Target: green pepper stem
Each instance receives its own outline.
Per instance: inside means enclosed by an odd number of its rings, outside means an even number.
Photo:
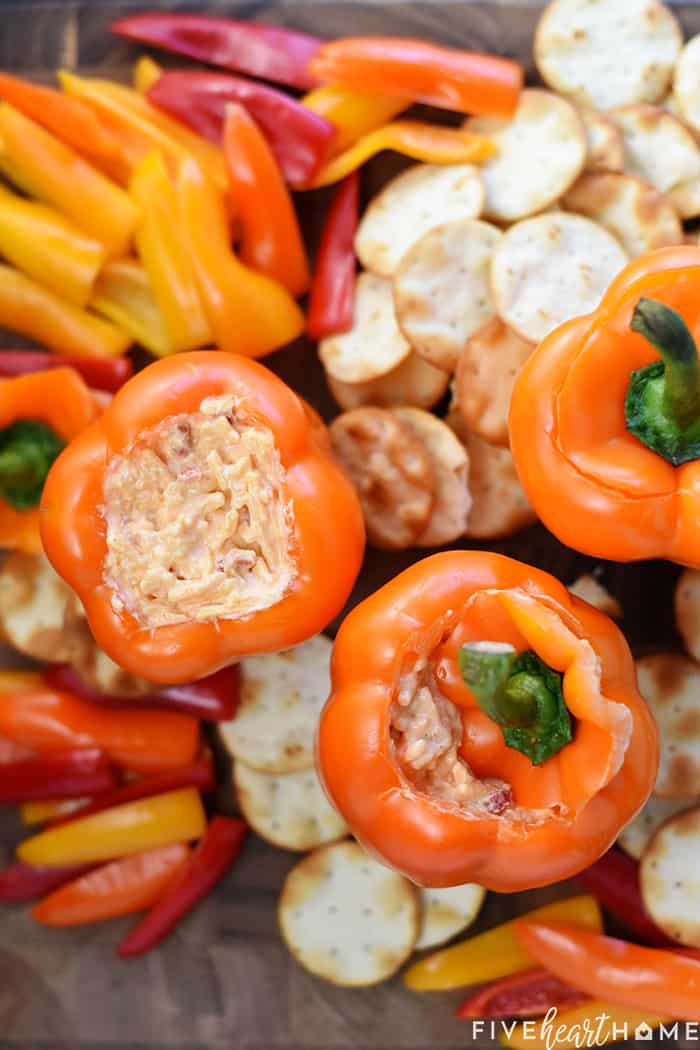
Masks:
[[[525,691],[515,694],[511,691],[511,672],[518,655],[514,647],[506,643],[486,642],[477,642],[463,645],[459,650],[458,661],[460,673],[484,712],[501,726],[514,727],[524,727],[532,725],[537,717],[537,707],[535,699],[527,695]],[[519,674],[516,679],[525,676]]]
[[[654,346],[664,362],[664,376],[663,409],[667,417],[681,430],[685,430],[700,418],[700,362],[695,341],[680,313],[658,301],[642,297],[635,307],[630,327]]]

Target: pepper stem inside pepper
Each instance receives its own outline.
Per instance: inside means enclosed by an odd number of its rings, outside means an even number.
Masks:
[[[38,505],[49,469],[65,444],[57,434],[45,423],[33,420],[19,420],[0,430],[0,497],[18,511],[30,509]]]
[[[655,299],[641,298],[635,308],[630,326],[656,349],[662,359],[632,373],[625,401],[626,426],[640,441],[675,466],[700,457],[700,361],[695,341],[684,320],[678,312]]]
[[[527,756],[534,765],[539,765],[559,752],[572,738],[571,719],[563,697],[562,675],[549,667],[532,651],[517,653],[513,646],[503,643],[483,641],[463,645],[458,652],[459,670],[482,710],[501,727],[505,743]]]

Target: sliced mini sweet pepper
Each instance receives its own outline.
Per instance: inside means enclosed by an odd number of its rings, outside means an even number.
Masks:
[[[62,867],[29,865],[19,860],[0,871],[0,904],[20,904],[41,897],[62,885],[75,879],[92,869],[94,865],[84,864]]]
[[[577,879],[586,890],[596,896],[604,908],[647,944],[655,946],[669,946],[673,943],[656,925],[645,910],[639,884],[639,863],[618,849],[614,847],[590,866],[578,874]]]
[[[24,803],[19,807],[20,819],[25,826],[29,826],[62,820],[67,818],[90,803],[91,799],[87,797],[83,798],[55,799],[46,798]],[[111,791],[106,791],[101,796],[105,797],[111,795]]]
[[[17,849],[18,859],[33,865],[61,866],[110,860],[116,857],[124,857],[165,846],[199,839],[206,831],[206,817],[199,793],[195,788],[189,787],[117,806],[45,831],[20,843]]]
[[[576,1007],[588,999],[587,995],[544,969],[534,969],[519,974],[507,976],[485,986],[465,1000],[456,1011],[456,1016],[465,1019],[536,1017],[544,1015],[554,1006],[558,1010]]]
[[[354,297],[356,266],[354,244],[359,218],[359,174],[355,172],[343,181],[335,193],[325,220],[317,253],[310,294],[308,310],[307,332],[312,339],[319,340],[328,335],[349,330],[352,326],[354,313]]]
[[[103,268],[96,281],[90,303],[91,309],[105,317],[131,336],[136,342],[157,356],[165,356],[168,351],[168,344],[164,323],[153,293],[149,278],[143,266],[136,260],[129,258],[111,261]]]
[[[650,1038],[651,1032],[668,1020],[667,1016],[654,1015],[650,1010],[637,1010],[598,1000],[591,1000],[581,1005],[543,1018],[541,1022],[528,1021],[511,1027],[510,1031],[501,1031],[498,1036],[499,1042],[512,1050],[552,1050],[553,1045],[576,1045],[601,1047],[628,1039],[633,1040],[638,1029],[645,1039]]]
[[[154,905],[167,891],[188,860],[189,850],[184,843],[175,843],[118,859],[86,873],[56,889],[34,906],[31,912],[33,918],[44,925],[64,927],[96,922],[144,910]]]
[[[133,85],[135,90],[141,95],[147,95],[150,90],[157,82],[163,74],[163,69],[150,55],[142,55],[137,61],[134,66],[133,75]]]
[[[10,378],[58,368],[70,368],[77,372],[91,389],[101,390],[113,393],[133,374],[133,363],[127,358],[82,358],[65,356],[41,351],[21,350],[0,350],[0,376]]]
[[[255,121],[242,106],[232,103],[227,106],[223,138],[223,145],[229,180],[229,191],[234,213],[241,227],[240,259],[244,264],[280,283],[296,298],[307,290],[309,282],[309,266],[293,202],[271,149]]]
[[[58,754],[38,755],[0,765],[0,804],[17,803],[45,798],[69,798],[82,794],[97,794],[114,788],[117,783],[113,767],[107,755],[94,748],[62,752]]]
[[[335,84],[326,84],[305,95],[300,101],[303,106],[315,114],[326,119],[336,129],[332,145],[333,156],[343,152],[360,139],[390,121],[410,105],[410,100],[368,91],[355,90]]]
[[[176,186],[180,220],[187,237],[198,280],[200,293],[216,345],[222,350],[251,357],[260,357],[293,341],[303,332],[305,323],[303,313],[287,290],[267,275],[253,271],[237,258],[230,246],[229,227],[224,202],[197,162],[190,158],[181,167]]]
[[[440,991],[495,980],[528,970],[537,964],[535,960],[523,947],[516,936],[515,920],[511,920],[489,930],[429,955],[410,966],[404,975],[404,983],[413,991]],[[602,914],[596,898],[589,896],[579,896],[545,905],[528,913],[528,918],[566,920],[584,927],[602,931]]]

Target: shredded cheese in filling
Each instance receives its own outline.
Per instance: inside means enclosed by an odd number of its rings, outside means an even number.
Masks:
[[[197,412],[171,416],[142,434],[133,447],[110,462],[104,479],[104,513],[107,550],[103,575],[112,592],[114,609],[127,609],[142,625],[151,629],[188,621],[205,622],[220,619],[241,619],[279,603],[296,577],[293,510],[285,494],[285,473],[271,430],[257,421],[236,413],[234,397],[210,397],[203,400]]]

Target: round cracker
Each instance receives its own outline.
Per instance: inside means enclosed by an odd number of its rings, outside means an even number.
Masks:
[[[700,33],[686,42],[676,64],[673,91],[673,100],[676,105],[680,116],[694,129],[700,132]]]
[[[157,688],[153,682],[128,672],[113,661],[104,651],[94,645],[74,660],[75,667],[87,684],[97,691],[108,696],[136,698],[146,696]]]
[[[415,542],[415,546],[440,546],[454,541],[464,534],[472,502],[468,487],[469,462],[465,448],[444,421],[421,409],[409,407],[400,407],[392,410],[395,415],[410,428],[423,443],[429,455],[435,479],[435,499],[430,519],[426,527]]]
[[[486,195],[484,209],[485,216],[501,221],[514,221],[539,212],[556,202],[583,170],[587,155],[586,133],[578,111],[566,100],[546,90],[528,88],[522,92],[514,115],[510,120],[488,117],[471,117],[464,123],[468,130],[486,137],[496,145],[498,151],[480,168]]]
[[[403,549],[414,545],[428,524],[435,500],[436,479],[427,449],[410,427],[388,410],[366,406],[340,415],[331,423],[330,434],[335,454],[357,490],[363,512],[369,542],[376,546],[389,549]]]
[[[620,105],[641,102],[656,102],[667,93],[683,40],[682,30],[676,18],[660,0],[559,0],[553,0],[541,15],[535,34],[534,49],[535,61],[540,73],[547,84],[582,104],[604,110]]]
[[[695,807],[670,818],[657,830],[642,857],[640,865],[640,888],[645,909],[658,927],[674,940],[691,947],[700,948],[700,875],[695,859],[700,852],[700,807]]]
[[[415,946],[420,922],[419,901],[416,888],[406,879],[374,860],[356,842],[342,842],[316,850],[300,861],[289,873],[283,886],[278,912],[281,933],[291,953],[301,965],[315,975],[337,985],[360,987],[376,984],[390,978],[409,957]]]
[[[664,195],[640,177],[624,174],[584,174],[563,197],[564,208],[594,220],[611,232],[618,239],[631,259],[649,250],[682,243],[683,231],[678,214]]]
[[[640,860],[648,845],[659,827],[673,815],[693,806],[694,801],[689,799],[683,800],[671,800],[650,798],[635,818],[624,827],[618,836],[617,843],[627,854],[636,860]]]
[[[592,574],[584,574],[576,579],[572,584],[568,585],[569,592],[613,619],[621,619],[623,615],[622,605]]]
[[[343,410],[350,410],[367,405],[386,407],[406,405],[429,409],[443,397],[449,385],[449,374],[431,364],[413,350],[404,361],[389,373],[363,383],[346,383],[327,373],[326,378],[332,395]]]
[[[278,847],[294,851],[305,851],[342,838],[348,834],[347,825],[328,800],[313,767],[296,773],[278,774],[263,773],[241,762],[234,762],[233,779],[240,807],[244,817],[261,838]]]
[[[666,198],[675,210],[682,220],[697,218],[700,214],[700,177],[681,182],[666,193]],[[691,243],[697,244],[697,231]]]
[[[580,106],[579,113],[586,134],[587,152],[584,170],[588,172],[624,172],[624,150],[621,132],[610,118],[596,110],[586,106]]]
[[[494,317],[470,337],[460,354],[455,372],[454,393],[456,404],[467,428],[488,442],[505,448],[509,448],[508,416],[514,383],[520,370],[534,348],[533,344],[524,340],[504,324],[498,317]]]
[[[355,240],[355,250],[362,264],[366,269],[383,276],[392,276],[403,256],[416,241],[433,228],[459,219],[476,218],[481,214],[484,202],[484,186],[478,169],[472,165],[439,165],[419,164],[408,169],[391,180],[371,201],[359,225]]]
[[[700,571],[691,569],[685,569],[678,579],[675,591],[674,600],[676,624],[688,653],[700,664]]]
[[[682,653],[662,652],[637,660],[638,687],[654,714],[660,731],[661,743],[660,765],[653,794],[660,798],[682,799],[700,795],[700,709],[697,700],[700,689],[700,668]]]
[[[661,192],[666,193],[674,186],[700,176],[700,150],[694,136],[683,122],[661,107],[650,105],[632,105],[616,108],[609,113],[622,133],[625,159],[625,170],[629,173],[639,175]]]
[[[348,332],[334,334],[322,340],[318,348],[319,356],[327,372],[336,378],[347,383],[364,382],[387,374],[396,368],[410,355],[411,347],[400,330],[395,316],[391,282],[374,274],[364,273],[359,275],[356,281],[353,326]]]
[[[481,911],[486,895],[486,890],[478,884],[470,883],[464,885],[446,888],[423,888],[419,889],[421,908],[421,921],[416,950],[422,950],[439,946],[472,925]]]
[[[311,768],[314,763],[315,734],[321,709],[330,692],[330,660],[333,642],[323,634],[308,639],[293,649],[246,658],[240,663],[241,672],[239,705],[234,719],[218,725],[220,736],[225,747],[234,758],[262,771],[272,773],[290,773]]]
[[[580,215],[560,213],[537,216],[515,224],[505,233],[494,251],[491,274],[493,294],[501,318],[525,340],[539,342],[562,322],[595,309],[611,281],[627,262],[627,255],[618,241],[600,225]]]

